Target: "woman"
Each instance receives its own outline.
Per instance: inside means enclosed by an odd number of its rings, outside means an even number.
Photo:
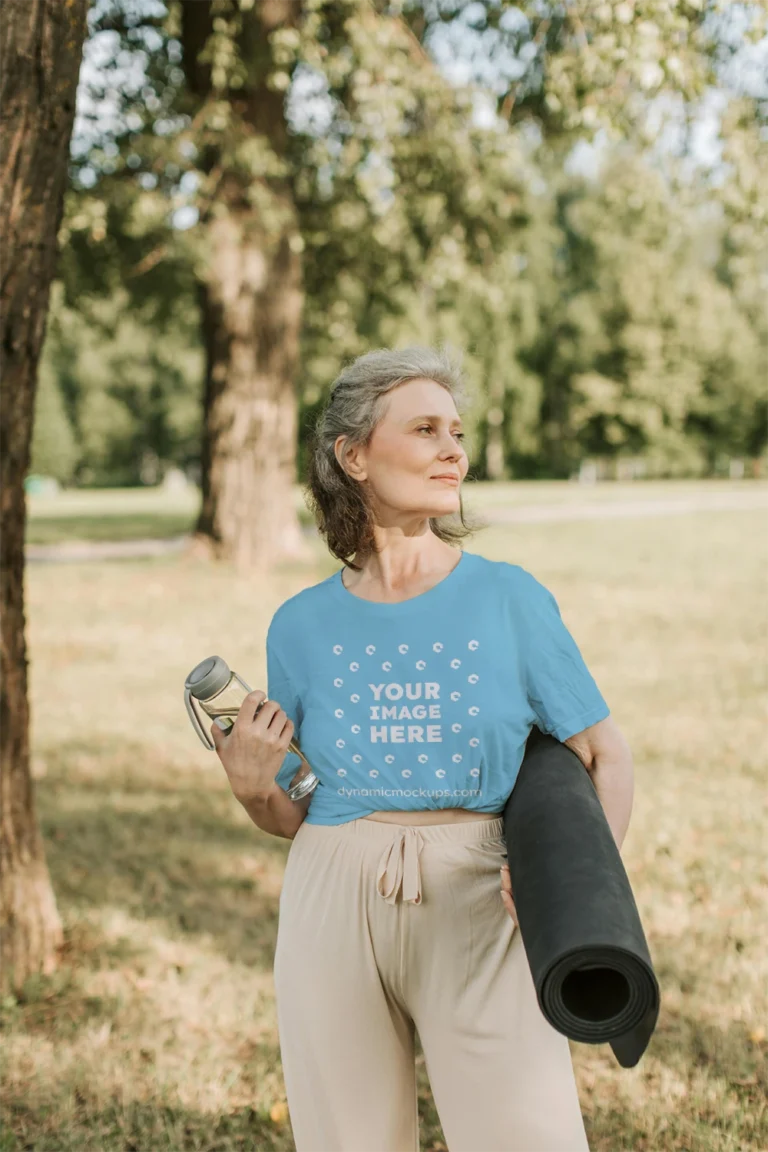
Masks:
[[[274,971],[282,1065],[297,1152],[419,1152],[414,1033],[418,1030],[438,1114],[451,1152],[581,1152],[588,1149],[567,1039],[552,1028],[539,1009],[511,898],[502,819],[533,723],[576,749],[586,730],[605,721],[610,712],[546,588],[522,567],[458,550],[455,544],[472,531],[461,511],[461,485],[469,469],[456,399],[463,400],[460,370],[445,352],[417,347],[369,352],[340,373],[315,431],[308,486],[318,527],[343,568],[279,606],[267,636],[268,694],[251,692],[229,737],[211,728],[235,794],[260,828],[292,838],[280,900]],[[293,803],[284,791],[308,769],[299,756],[286,751],[293,734],[320,782],[311,795]]]

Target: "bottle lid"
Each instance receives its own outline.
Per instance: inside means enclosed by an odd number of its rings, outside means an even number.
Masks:
[[[200,662],[189,674],[185,681],[185,687],[197,700],[207,700],[223,689],[230,679],[231,672],[226,662],[219,656],[215,655]]]

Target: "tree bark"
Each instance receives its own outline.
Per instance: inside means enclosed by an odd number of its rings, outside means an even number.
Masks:
[[[0,235],[0,374],[3,382],[0,397],[0,526],[3,534],[0,543],[0,669],[3,677],[0,687],[0,992],[19,991],[30,974],[53,972],[63,933],[36,817],[30,762],[24,598],[25,477],[29,468],[38,361],[44,338],[51,282],[56,266],[57,240],[68,173],[68,154],[89,0],[4,0],[0,17]]]
[[[208,224],[213,256],[208,281],[199,286],[206,356],[205,415],[202,461],[202,505],[196,532],[207,536],[214,556],[231,560],[239,571],[268,570],[278,558],[302,556],[305,552],[293,499],[297,426],[297,405],[294,386],[303,298],[298,282],[297,258],[284,241],[276,257],[268,259],[257,239],[247,239],[247,224],[235,209]]]
[[[309,551],[302,535],[292,494],[296,476],[297,400],[295,389],[304,298],[300,232],[289,176],[245,177],[242,172],[228,171],[218,155],[211,163],[221,169],[215,202],[199,223],[205,229],[209,258],[198,288],[206,357],[201,480],[202,505],[191,549],[233,562],[238,571],[268,571],[279,558],[304,558]],[[245,13],[237,47],[248,68],[248,84],[228,95],[241,132],[266,139],[279,158],[285,156],[287,140],[283,93],[269,88],[266,82],[272,66],[267,36],[275,27],[295,23],[302,13],[300,0],[268,0]],[[212,27],[211,4],[182,0],[182,35],[185,71],[191,91],[202,102],[213,96],[209,68],[198,60]],[[258,179],[260,193],[257,207],[248,191]]]

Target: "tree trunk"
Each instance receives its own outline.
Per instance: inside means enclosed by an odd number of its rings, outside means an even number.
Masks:
[[[220,155],[214,160],[220,171],[215,204],[200,220],[206,232],[208,259],[199,294],[206,358],[202,468],[202,504],[192,549],[234,562],[239,571],[268,570],[278,559],[308,556],[292,495],[296,475],[297,399],[295,389],[304,298],[301,251],[303,247],[289,177],[245,177],[242,172],[224,171]],[[284,117],[284,94],[266,86],[272,64],[267,36],[275,27],[294,23],[302,15],[299,0],[271,0],[245,13],[237,47],[248,68],[248,83],[228,96],[243,134],[264,138],[281,159],[286,152],[287,132]],[[212,95],[210,69],[197,59],[212,28],[211,4],[182,0],[184,65],[190,88],[202,103]],[[249,194],[258,180],[258,202]]]
[[[210,538],[215,555],[232,560],[238,570],[266,570],[279,558],[306,554],[293,501],[297,423],[297,406],[294,386],[303,298],[299,283],[298,257],[283,239],[277,256],[270,260],[256,239],[247,239],[247,226],[234,210],[207,225],[213,257],[207,282],[199,286],[206,353],[206,389],[202,476],[202,506],[196,531]]]
[[[0,526],[3,534],[0,543],[0,667],[2,674],[0,689],[0,992],[19,991],[29,975],[54,970],[62,932],[36,817],[30,766],[24,598],[25,477],[29,467],[38,361],[43,342],[68,170],[68,153],[89,0],[4,0],[0,20],[0,254],[3,264],[0,277],[0,374],[3,378],[0,399]]]

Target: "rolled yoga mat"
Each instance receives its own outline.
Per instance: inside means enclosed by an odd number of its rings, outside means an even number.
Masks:
[[[609,1043],[621,1067],[635,1067],[647,1047],[658,1018],[660,1002],[659,987],[627,874],[592,780],[579,758],[565,745],[534,727],[529,737],[519,774],[504,810],[505,835],[511,883],[519,928],[542,1012],[555,1029],[573,1040],[592,1044]]]

